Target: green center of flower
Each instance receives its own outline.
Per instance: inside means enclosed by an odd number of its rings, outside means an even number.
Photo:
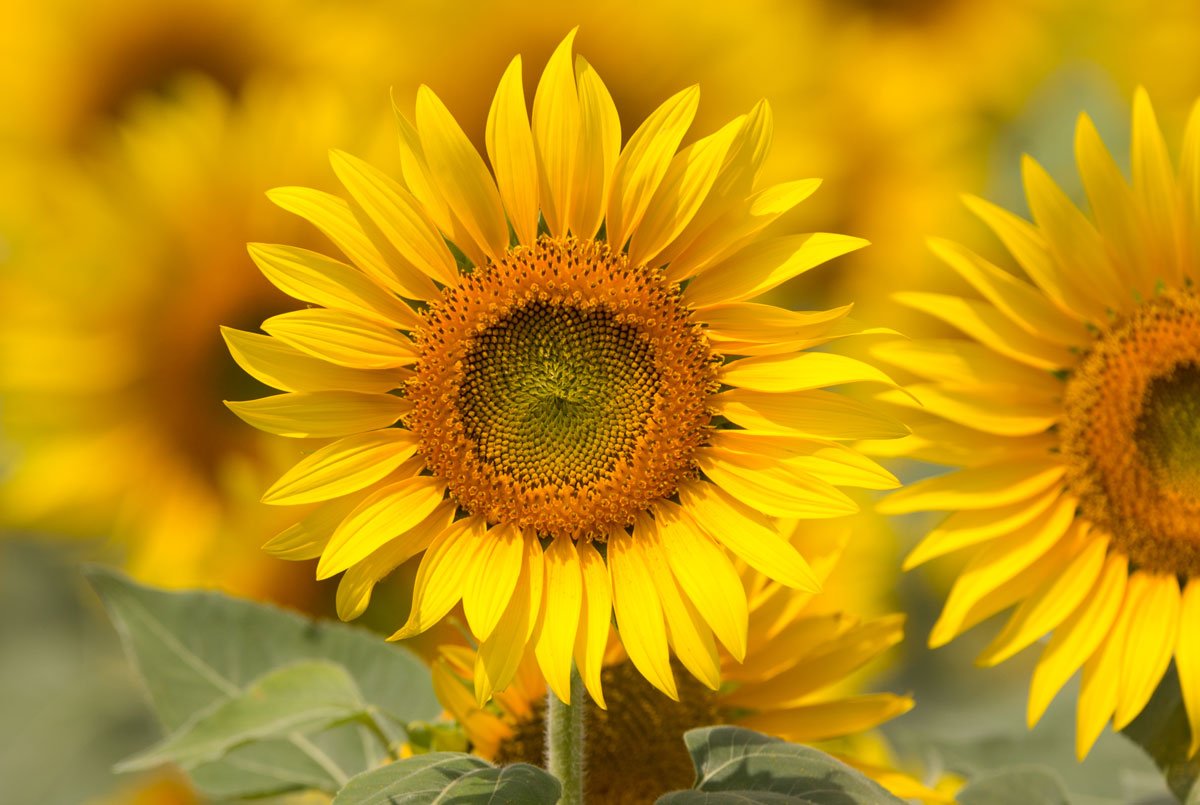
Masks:
[[[1193,500],[1200,500],[1200,364],[1190,363],[1178,367],[1171,374],[1153,379],[1147,391],[1143,410],[1135,436],[1140,451],[1150,468],[1162,484]]]
[[[459,506],[492,522],[510,524],[552,537],[603,539],[613,530],[627,526],[656,501],[673,495],[681,481],[695,473],[694,452],[706,442],[710,419],[709,398],[718,388],[716,359],[705,335],[682,300],[679,287],[666,281],[661,271],[633,265],[602,242],[543,238],[533,245],[513,247],[501,261],[480,267],[427,308],[424,327],[414,338],[421,351],[405,395],[413,405],[405,423],[419,438],[428,467],[444,480]]]
[[[690,729],[724,723],[715,694],[674,663],[680,701],[670,700],[651,685],[627,659],[602,671],[602,681],[608,710],[603,710],[587,699],[585,719],[585,799],[592,803],[648,803],[667,791],[690,788],[694,778],[694,768],[681,736]],[[514,725],[514,734],[500,744],[495,761],[499,764],[523,762],[538,765],[544,762],[545,702],[533,702],[532,716]]]
[[[591,484],[633,453],[645,432],[660,382],[653,349],[645,334],[629,324],[620,323],[606,306],[588,309],[539,301],[518,307],[476,335],[463,361],[463,377],[457,401],[466,434],[480,459],[522,483]]]
[[[1079,499],[1080,512],[1094,525],[1111,535],[1114,546],[1136,565],[1152,571],[1189,577],[1200,575],[1200,297],[1189,291],[1173,291],[1152,299],[1104,334],[1072,374],[1065,391],[1061,449],[1068,462],[1067,486]]]

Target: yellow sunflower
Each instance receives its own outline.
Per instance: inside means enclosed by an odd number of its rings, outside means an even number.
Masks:
[[[856,504],[834,485],[892,488],[894,477],[840,441],[904,433],[894,421],[823,387],[889,378],[870,365],[808,347],[861,331],[841,310],[799,313],[747,301],[864,241],[829,233],[761,237],[763,229],[817,188],[813,180],[757,188],[755,178],[768,149],[772,121],[766,103],[677,152],[699,102],[694,86],[668,99],[622,144],[617,111],[594,69],[572,53],[572,32],[550,58],[527,116],[518,56],[504,73],[487,121],[486,140],[494,177],[444,105],[426,86],[417,93],[415,126],[401,115],[401,182],[341,151],[331,157],[349,199],[300,188],[272,190],[271,198],[326,233],[354,265],[290,246],[251,245],[251,254],[270,280],[315,307],[267,319],[263,335],[226,330],[232,352],[246,370],[287,393],[228,405],[249,424],[282,436],[333,440],[288,471],[264,496],[275,505],[329,501],[270,547],[298,558],[319,556],[318,578],[345,572],[346,599],[364,600],[375,580],[422,551],[411,614],[394,638],[416,635],[441,619],[461,598],[468,627],[481,646],[474,676],[479,703],[509,684],[530,644],[552,690],[566,702],[573,657],[593,698],[602,704],[601,669],[613,612],[626,650],[638,671],[671,697],[679,696],[669,651],[710,688],[719,684],[715,638],[740,661],[747,652],[747,603],[729,552],[787,586],[815,588],[811,567],[777,529],[776,517],[827,518],[854,512]]]
[[[220,406],[222,397],[263,391],[232,362],[215,328],[224,320],[254,322],[291,304],[287,297],[256,279],[243,245],[251,232],[271,232],[280,238],[304,238],[304,227],[263,199],[261,186],[298,174],[320,182],[330,139],[370,149],[375,134],[390,133],[390,122],[381,114],[373,127],[325,88],[254,83],[236,103],[217,86],[198,78],[176,84],[171,102],[147,98],[131,109],[121,140],[96,153],[94,162],[46,175],[36,227],[13,233],[0,293],[0,414],[6,466],[0,481],[0,519],[6,526],[59,534],[111,537],[110,555],[140,578],[162,585],[221,585],[244,593],[298,599],[290,592],[311,589],[264,563],[256,546],[286,525],[283,516],[257,504],[260,490],[295,457],[281,457],[278,443],[241,427]]]
[[[738,562],[739,574],[750,595],[749,650],[744,665],[725,651],[720,652],[721,671],[727,682],[715,691],[688,677],[681,677],[678,702],[666,700],[638,672],[618,642],[611,640],[604,658],[602,676],[610,710],[589,702],[585,720],[587,797],[598,802],[648,802],[667,791],[689,787],[695,775],[681,735],[689,729],[716,724],[737,724],[796,742],[815,743],[871,775],[899,796],[940,799],[936,793],[888,766],[871,753],[879,746],[865,731],[906,712],[914,704],[909,697],[887,693],[863,693],[859,670],[873,664],[902,638],[904,616],[891,613],[864,620],[846,613],[831,596],[787,588]],[[463,729],[475,753],[497,763],[539,762],[543,756],[546,684],[533,657],[525,657],[511,686],[481,708],[468,688],[476,653],[466,646],[443,646],[434,667],[434,687],[442,703]],[[827,521],[780,523],[793,545],[811,560],[814,572],[823,583],[840,559],[850,537],[864,538],[862,517]]]
[[[916,402],[886,393],[895,403],[924,407],[912,417],[914,434],[880,450],[962,468],[912,485],[879,505],[882,512],[952,511],[908,556],[908,568],[952,551],[969,550],[971,558],[959,575],[929,642],[939,646],[991,615],[1018,604],[1006,626],[979,658],[982,664],[997,664],[1052,632],[1033,676],[1027,719],[1034,725],[1062,685],[1082,666],[1076,749],[1082,759],[1109,720],[1120,730],[1141,712],[1174,656],[1192,729],[1192,754],[1200,747],[1200,505],[1200,302],[1195,285],[1200,244],[1200,105],[1192,112],[1179,172],[1173,168],[1148,97],[1142,90],[1133,98],[1132,183],[1125,180],[1086,115],[1078,122],[1075,153],[1092,214],[1080,211],[1031,158],[1023,166],[1032,223],[975,197],[966,203],[991,228],[1029,278],[1019,278],[954,243],[934,239],[932,250],[977,291],[983,299],[924,293],[901,294],[900,300],[960,329],[969,338],[884,345],[876,354],[928,381],[908,388]]]

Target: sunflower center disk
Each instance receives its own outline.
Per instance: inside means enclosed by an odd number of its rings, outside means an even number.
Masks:
[[[692,454],[703,444],[710,417],[706,400],[716,387],[715,363],[705,336],[682,303],[677,286],[667,285],[660,272],[635,267],[600,243],[544,238],[533,246],[513,248],[501,262],[483,266],[429,307],[420,340],[421,356],[406,394],[414,405],[407,424],[417,434],[430,469],[445,479],[458,504],[493,523],[509,523],[555,537],[602,538],[610,529],[627,525],[654,501],[672,494],[683,479],[694,473]]]
[[[680,697],[678,702],[666,698],[641,675],[629,660],[604,668],[601,679],[610,709],[602,710],[589,698],[585,704],[585,741],[586,794],[589,801],[608,803],[641,803],[667,791],[688,788],[694,780],[693,765],[681,737],[689,729],[724,723],[715,694],[676,665]],[[537,765],[544,761],[545,701],[541,699],[531,703],[532,715],[514,725],[513,734],[500,743],[495,761],[500,764],[523,762]]]
[[[1193,292],[1173,292],[1154,299],[1105,335],[1077,369],[1066,389],[1062,447],[1069,460],[1068,484],[1079,497],[1081,510],[1092,522],[1111,533],[1115,545],[1135,563],[1152,571],[1190,576],[1200,574],[1200,298]]]

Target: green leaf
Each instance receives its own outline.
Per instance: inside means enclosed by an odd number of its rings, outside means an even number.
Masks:
[[[335,797],[332,805],[359,805],[446,802],[472,803],[477,802],[520,803],[524,805],[555,805],[562,791],[559,782],[546,771],[527,764],[515,764],[496,767],[472,755],[436,752],[412,757],[356,776]]]
[[[243,689],[264,675],[302,661],[322,660],[343,666],[372,712],[374,721],[393,744],[403,740],[407,722],[435,719],[441,712],[425,665],[410,652],[361,629],[331,622],[315,622],[272,606],[232,598],[216,592],[169,592],[139,585],[112,570],[93,567],[87,575],[102,598],[134,666],[140,673],[155,710],[169,734],[224,702],[241,696]],[[334,792],[355,774],[380,764],[387,756],[387,748],[367,727],[351,724],[329,729],[300,741],[293,739],[257,742],[236,747],[220,760],[196,766],[189,772],[194,783],[208,796],[225,798],[259,796],[310,788]]]
[[[855,803],[885,804],[902,802],[863,774],[819,750],[789,743],[741,728],[720,726],[690,730],[684,737],[697,772],[694,790],[673,792],[659,798],[660,805],[721,805],[752,802],[771,803],[778,802],[809,803],[813,805],[851,805]]]
[[[1190,743],[1190,732],[1176,668],[1172,663],[1156,689],[1149,702],[1136,719],[1122,730],[1122,734],[1134,741],[1151,757],[1166,779],[1167,785],[1179,800],[1189,802],[1200,788],[1196,783],[1200,773],[1200,755],[1189,760],[1187,753]]]
[[[220,701],[184,725],[158,745],[120,764],[118,772],[145,769],[174,761],[185,768],[220,759],[233,747],[250,742],[271,739],[286,739],[319,731],[340,723],[367,716],[367,707],[350,675],[340,666],[324,661],[305,661],[270,672],[246,687],[239,696]]]
[[[1069,800],[1064,786],[1058,775],[1051,768],[1039,766],[1019,766],[988,773],[976,777],[957,794],[959,805],[1068,805]]]

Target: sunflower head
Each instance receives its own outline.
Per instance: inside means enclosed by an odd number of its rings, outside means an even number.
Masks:
[[[815,575],[798,550],[780,535],[777,518],[835,518],[857,507],[836,485],[888,488],[896,480],[842,442],[904,433],[895,420],[823,388],[850,382],[891,382],[871,365],[808,348],[865,331],[840,310],[799,313],[748,300],[863,242],[827,234],[763,236],[764,229],[816,189],[813,180],[759,187],[757,179],[771,137],[771,117],[766,103],[680,149],[699,102],[694,86],[668,99],[622,143],[620,120],[605,86],[585,59],[572,56],[573,31],[552,54],[527,113],[518,56],[505,71],[491,107],[484,136],[490,169],[436,95],[425,86],[416,93],[415,123],[400,115],[401,175],[395,178],[341,151],[331,157],[346,199],[298,187],[271,191],[272,199],[324,231],[349,262],[286,246],[253,245],[250,251],[271,282],[318,308],[277,315],[262,325],[268,335],[226,331],[242,367],[288,394],[229,405],[252,425],[285,436],[331,440],[279,480],[265,498],[275,504],[322,503],[309,517],[268,544],[268,550],[294,558],[319,557],[318,577],[342,573],[338,612],[352,618],[366,608],[373,584],[399,564],[422,552],[411,614],[397,638],[422,632],[461,602],[467,626],[480,645],[473,672],[479,703],[510,684],[528,645],[551,688],[566,701],[573,661],[595,700],[603,707],[602,663],[613,614],[633,668],[672,699],[681,696],[670,653],[708,689],[719,686],[718,642],[740,660],[747,650],[747,596],[729,553],[792,588],[815,588]]]
[[[1133,99],[1132,181],[1126,181],[1086,116],[1080,118],[1076,139],[1077,160],[1092,214],[1083,213],[1032,159],[1025,159],[1024,172],[1032,223],[976,198],[968,204],[1003,242],[1026,277],[1016,275],[953,243],[933,241],[934,251],[979,292],[980,299],[905,293],[902,300],[957,327],[967,338],[884,347],[878,354],[927,381],[909,387],[925,409],[911,439],[883,449],[962,468],[913,485],[882,504],[885,511],[941,510],[953,513],[914,550],[909,565],[968,547],[973,555],[955,584],[930,641],[938,645],[1002,609],[1018,607],[980,661],[996,663],[1050,634],[1033,679],[1028,718],[1034,724],[1066,680],[1082,666],[1083,682],[1078,711],[1077,752],[1084,756],[1109,719],[1120,730],[1142,711],[1174,656],[1193,733],[1192,753],[1200,747],[1200,644],[1193,626],[1200,613],[1200,302],[1195,285],[1200,266],[1200,104],[1191,115],[1178,171],[1173,166],[1145,92]]]

